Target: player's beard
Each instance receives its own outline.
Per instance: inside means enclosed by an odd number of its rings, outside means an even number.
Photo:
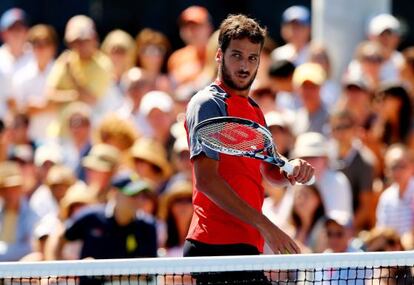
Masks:
[[[257,68],[250,80],[244,85],[240,85],[234,82],[232,78],[230,73],[226,67],[225,61],[223,57],[222,61],[221,68],[221,74],[223,82],[228,86],[233,89],[239,91],[243,91],[248,90],[251,86],[255,78],[257,73]],[[238,73],[246,73],[250,76],[250,72],[239,70]]]

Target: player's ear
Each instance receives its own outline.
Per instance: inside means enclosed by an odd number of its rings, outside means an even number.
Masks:
[[[222,51],[221,48],[218,48],[216,54],[215,59],[218,64],[220,64],[222,60],[223,55],[224,56]]]

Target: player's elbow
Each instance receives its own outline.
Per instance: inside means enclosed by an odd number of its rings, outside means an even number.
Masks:
[[[222,178],[218,175],[218,164],[216,160],[210,159],[203,155],[199,155],[201,156],[196,157],[194,161],[195,185],[198,191],[205,193],[203,194],[208,194],[215,189],[215,183]]]
[[[195,185],[197,190],[203,193],[208,195],[213,189],[214,191],[214,181],[216,181],[216,177],[207,172],[207,173],[200,175],[197,176]]]

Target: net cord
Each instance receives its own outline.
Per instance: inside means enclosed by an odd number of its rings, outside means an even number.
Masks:
[[[87,260],[33,262],[0,262],[0,278],[25,278],[80,276],[140,275],[150,274],[159,275],[188,273],[193,272],[212,272],[258,270],[301,270],[339,268],[352,267],[350,268],[397,266],[414,266],[414,251],[403,251],[400,252],[344,253],[338,254],[330,253],[320,254],[276,255],[244,256],[206,257],[176,258],[155,258],[133,259]]]

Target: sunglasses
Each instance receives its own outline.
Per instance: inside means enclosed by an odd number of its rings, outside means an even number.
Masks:
[[[340,131],[347,130],[353,127],[353,125],[348,123],[349,124],[339,124],[335,126],[332,126],[332,131]]]
[[[79,117],[77,118],[71,118],[69,122],[69,127],[72,128],[76,128],[83,127],[89,125],[89,120],[84,118],[79,118]]]
[[[364,90],[364,89],[356,85],[355,85],[349,84],[351,85],[346,86],[346,91],[353,92],[357,92],[363,90]]]
[[[142,49],[142,54],[148,56],[164,56],[166,52],[165,53],[165,49],[159,46],[153,45],[149,45]]]
[[[408,167],[408,163],[402,162],[398,163],[397,163],[391,166],[390,169],[392,171],[397,171],[406,169]]]
[[[330,238],[343,238],[345,234],[345,232],[343,231],[327,231],[327,237]]]
[[[374,63],[382,63],[384,60],[384,58],[380,56],[365,56],[362,58],[365,62],[366,61]]]
[[[34,48],[41,48],[49,46],[53,45],[52,44],[52,42],[48,40],[36,40],[32,41],[32,44]]]

